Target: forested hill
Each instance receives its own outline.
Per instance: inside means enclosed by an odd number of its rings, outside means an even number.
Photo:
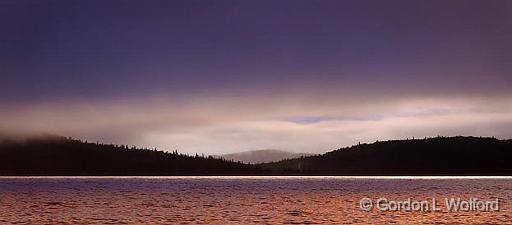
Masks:
[[[209,157],[193,156],[139,148],[104,144],[90,143],[69,138],[57,137],[46,137],[21,140],[0,139],[0,175],[512,175],[512,140],[500,140],[493,138],[459,137],[443,137],[415,140],[398,140],[361,144],[336,150],[322,155],[310,156],[270,163],[251,165]]]
[[[170,153],[159,151],[123,146],[89,143],[73,139],[53,136],[49,137],[30,138],[25,140],[12,140],[6,139],[0,140],[0,175],[237,175],[241,174],[248,175],[259,172],[257,168],[253,166],[209,157],[183,155],[176,152]]]
[[[461,137],[438,137],[425,139],[384,141],[370,144],[362,144],[340,149],[321,155],[281,161],[276,163],[261,164],[260,166],[271,170],[275,173],[284,174],[342,175],[512,175],[512,140],[500,140],[493,138]]]

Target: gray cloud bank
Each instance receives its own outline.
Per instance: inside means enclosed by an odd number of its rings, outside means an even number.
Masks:
[[[98,102],[59,102],[35,104],[17,107],[3,108],[0,112],[0,131],[13,134],[52,133],[108,143],[130,144],[191,153],[220,154],[255,149],[279,149],[297,152],[307,152],[318,153],[362,142],[370,142],[381,140],[442,135],[447,136],[457,135],[494,136],[504,138],[512,138],[512,97],[506,96],[469,97],[461,98],[434,97],[370,98],[364,100],[360,98],[328,97],[267,97],[242,96],[236,97],[204,96],[200,98],[176,99],[165,97]]]

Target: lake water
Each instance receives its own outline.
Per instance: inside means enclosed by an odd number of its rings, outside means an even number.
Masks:
[[[2,177],[0,181],[0,223],[24,223],[37,224],[52,223],[108,224],[159,223],[174,224],[179,223],[202,224],[251,224],[256,223],[285,224],[341,224],[395,223],[400,224],[441,223],[485,224],[483,223],[512,224],[512,177],[484,178],[450,178],[428,177],[419,179],[414,177],[393,177],[389,178],[375,177],[23,177]],[[361,198],[368,198],[374,201],[385,198],[390,201],[431,201],[436,198],[442,211],[419,211],[415,210],[387,211],[374,208],[369,211],[361,210],[360,203]],[[498,199],[500,211],[448,211],[444,208],[445,198],[453,198],[467,199],[476,198],[487,201]]]

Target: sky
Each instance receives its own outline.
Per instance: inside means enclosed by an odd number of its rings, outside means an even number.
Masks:
[[[150,0],[0,0],[0,133],[18,135],[48,133],[107,143],[125,144],[191,153],[218,154],[260,149],[276,149],[298,152],[320,153],[355,144],[380,140],[464,135],[512,138],[512,0],[442,0],[420,1],[398,0],[320,0],[316,1],[296,0],[174,0],[170,1]]]

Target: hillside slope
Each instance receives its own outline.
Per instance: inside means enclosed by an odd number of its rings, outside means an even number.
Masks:
[[[133,147],[89,143],[62,137],[45,137],[43,138],[32,138],[25,140],[6,140],[0,141],[0,175],[223,175],[252,174],[259,170],[254,166],[217,159],[209,157],[191,156],[175,153],[144,149],[140,149]]]
[[[278,174],[301,174],[324,175],[512,175],[512,140],[500,140],[493,138],[461,137],[439,137],[434,138],[415,140],[398,140],[378,142],[371,144],[362,144],[336,150],[322,155],[282,161],[273,163],[259,165]]]

